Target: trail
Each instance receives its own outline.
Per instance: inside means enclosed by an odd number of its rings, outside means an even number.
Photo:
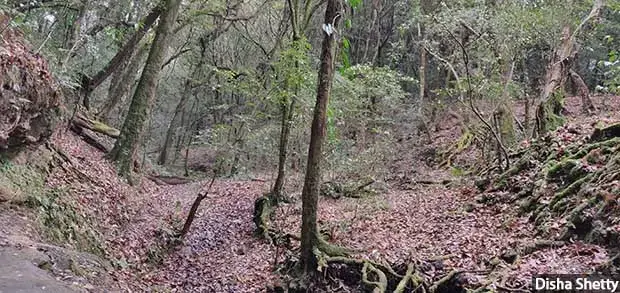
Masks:
[[[253,235],[252,213],[254,200],[264,192],[262,183],[218,180],[214,185],[209,195],[203,202],[190,231],[182,244],[169,254],[159,266],[146,268],[140,276],[138,289],[169,288],[175,288],[183,292],[255,292],[275,280],[276,276],[271,273],[273,259],[275,251],[273,247]],[[181,214],[185,215],[200,188],[204,187],[203,181],[189,184],[163,187],[152,197],[161,199],[172,198],[179,200],[184,208]]]
[[[471,203],[476,201],[470,188],[450,188],[439,185],[417,185],[404,189],[391,190],[385,194],[363,199],[320,199],[319,215],[321,227],[331,232],[332,242],[361,251],[357,256],[388,263],[404,263],[411,259],[437,260],[445,267],[466,271],[479,272],[493,269],[492,259],[511,249],[522,247],[537,240],[532,227],[527,218],[517,216],[509,205],[488,207]],[[185,292],[260,292],[277,280],[273,264],[276,254],[275,248],[253,235],[252,211],[254,199],[260,196],[266,187],[261,183],[241,181],[217,181],[210,196],[204,201],[193,227],[182,245],[169,255],[161,265],[141,275],[139,289],[172,288]],[[576,242],[564,247],[538,250],[496,270],[506,282],[527,283],[532,274],[545,272],[566,273],[587,272],[606,259],[605,249]],[[272,223],[290,234],[298,234],[302,208],[298,201],[278,208],[279,217]],[[162,197],[183,194],[183,206],[188,208],[201,184],[195,183],[189,185],[171,186],[159,191]],[[466,275],[475,282],[484,278],[485,274],[474,273]]]

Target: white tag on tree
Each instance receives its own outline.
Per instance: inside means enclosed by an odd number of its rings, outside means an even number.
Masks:
[[[328,36],[332,36],[330,35],[333,34],[333,26],[330,24],[323,24],[322,27],[325,32]]]

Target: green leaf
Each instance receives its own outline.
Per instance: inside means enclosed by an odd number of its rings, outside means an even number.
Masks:
[[[341,73],[343,73],[342,71],[347,69],[351,66],[350,61],[349,54],[349,50],[347,49],[343,49],[341,52],[341,57],[343,66],[341,69]]]
[[[350,47],[350,42],[347,40],[349,39],[343,38],[342,43],[343,44],[343,48],[348,50]]]
[[[356,8],[362,4],[362,0],[351,0],[349,1],[351,8]]]
[[[345,22],[345,28],[349,29],[353,26],[352,25],[351,19],[346,19]]]

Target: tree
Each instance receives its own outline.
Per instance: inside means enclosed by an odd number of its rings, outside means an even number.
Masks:
[[[170,122],[165,136],[163,145],[158,158],[158,164],[163,165],[167,164],[169,150],[172,145],[175,132],[181,123],[181,115],[188,101],[192,94],[193,87],[195,87],[195,79],[200,76],[205,60],[206,42],[206,38],[202,37],[199,39],[200,49],[200,55],[199,60],[192,71],[192,74],[186,78],[179,101],[175,108],[172,120]]]
[[[569,24],[563,25],[560,43],[553,53],[552,57],[547,67],[543,85],[536,112],[536,134],[542,136],[560,126],[563,122],[561,115],[562,105],[562,101],[564,97],[564,85],[569,76],[570,69],[576,57],[577,52],[576,43],[576,36],[583,28],[588,23],[598,16],[604,4],[604,0],[595,0],[590,12],[573,31]]]
[[[304,272],[309,273],[315,271],[318,263],[316,250],[320,251],[324,243],[319,233],[317,222],[317,210],[321,176],[322,147],[326,137],[327,107],[331,91],[334,72],[335,34],[341,17],[338,0],[328,0],[325,15],[323,27],[324,33],[323,37],[319,71],[316,103],[314,109],[305,178],[302,193],[302,216],[301,239],[301,264]]]
[[[137,149],[141,142],[146,122],[149,118],[151,109],[156,92],[161,68],[163,63],[168,46],[170,31],[176,20],[181,0],[166,0],[165,4],[165,8],[156,31],[156,35],[140,79],[135,92],[126,118],[123,125],[120,136],[117,140],[110,154],[110,158],[117,163],[119,173],[126,178],[130,179],[134,159]]]
[[[271,194],[271,204],[275,205],[280,201],[284,199],[283,189],[284,185],[285,173],[290,133],[294,116],[294,113],[299,93],[300,78],[296,76],[290,77],[287,76],[285,81],[286,91],[293,90],[292,96],[288,98],[284,98],[280,101],[281,123],[281,127],[279,143],[278,170],[277,176]],[[305,37],[308,26],[313,14],[321,3],[320,1],[311,7],[310,4],[313,0],[305,0],[304,10],[300,9],[298,0],[295,1],[287,0],[287,5],[289,9],[292,32],[292,48],[296,53],[307,54],[307,50]],[[300,61],[298,58],[294,63],[295,72],[291,75],[300,75]],[[292,79],[292,83],[287,81]]]
[[[100,85],[113,73],[125,65],[134,52],[140,41],[146,34],[151,27],[160,16],[161,12],[161,6],[156,6],[141,22],[142,24],[109,62],[98,72],[91,78],[83,76],[81,83],[81,94],[83,97],[83,103],[86,108],[90,108],[89,94]],[[169,24],[170,28],[174,24]]]

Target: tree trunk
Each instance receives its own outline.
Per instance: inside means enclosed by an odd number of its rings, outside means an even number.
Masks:
[[[423,112],[424,100],[426,93],[426,64],[427,60],[426,51],[424,48],[425,38],[425,34],[423,33],[423,29],[422,24],[418,23],[418,35],[420,43],[420,50],[419,81],[419,101],[417,115],[418,113],[419,124],[418,128],[425,132],[427,136],[429,143],[432,142],[432,136],[430,131],[430,127],[423,116]]]
[[[202,37],[200,42],[201,46],[201,52],[200,59],[190,76],[186,80],[184,86],[184,90],[176,107],[171,121],[167,130],[163,146],[158,159],[158,165],[165,165],[168,160],[169,149],[173,142],[173,138],[180,124],[182,124],[180,120],[185,107],[194,87],[193,79],[198,79],[200,75],[202,67],[205,61],[206,41]]]
[[[158,5],[142,20],[139,22],[142,24],[138,30],[131,36],[127,42],[106,65],[105,67],[98,72],[91,78],[85,76],[82,78],[81,91],[84,103],[88,104],[88,97],[92,91],[102,83],[114,72],[119,69],[124,62],[129,58],[130,58],[139,42],[144,36],[159,17],[162,12],[162,8]],[[88,110],[88,105],[85,105]]]
[[[597,110],[593,103],[590,97],[590,93],[588,87],[578,73],[571,69],[569,72],[572,81],[576,89],[582,100],[582,111],[585,113],[590,113]]]
[[[283,200],[284,195],[283,190],[285,174],[285,169],[287,157],[291,125],[293,120],[294,110],[296,102],[296,97],[293,97],[289,105],[283,103],[282,108],[281,132],[280,136],[279,149],[278,174],[272,191],[271,202],[274,205]]]
[[[312,273],[316,271],[317,263],[317,257],[314,251],[319,245],[321,240],[317,224],[317,216],[318,196],[320,187],[321,175],[321,170],[320,165],[322,157],[322,146],[325,140],[326,128],[326,115],[333,77],[335,46],[335,34],[340,20],[338,0],[328,0],[325,15],[323,27],[330,23],[333,27],[333,31],[328,32],[324,32],[324,38],[322,42],[321,61],[318,77],[317,98],[314,110],[305,179],[302,194],[302,216],[301,239],[301,257],[300,261],[305,273]]]
[[[569,25],[564,26],[562,32],[562,38],[559,47],[555,50],[547,68],[541,95],[538,102],[536,113],[536,134],[541,137],[548,132],[554,130],[564,122],[561,116],[562,104],[564,96],[564,85],[568,75],[571,66],[577,52],[575,48],[575,37],[584,26],[588,22],[599,15],[605,0],[595,0],[589,14],[582,21],[572,33]]]
[[[181,114],[180,122],[181,130],[181,134],[176,136],[177,137],[174,150],[174,155],[172,160],[172,164],[176,163],[178,159],[181,154],[182,147],[185,141],[189,127],[186,123],[186,115],[187,117],[186,109],[182,109]]]
[[[143,56],[148,52],[148,44],[144,44],[129,61],[128,65],[124,70],[115,72],[108,91],[108,96],[106,101],[98,113],[98,118],[110,124],[110,114],[118,104],[122,101],[124,96],[132,90],[135,80],[139,72],[139,67],[142,63]],[[118,119],[123,119],[119,115]]]
[[[509,94],[508,87],[513,78],[514,72],[515,62],[513,61],[504,72],[503,77],[503,89],[500,104],[496,111],[498,126],[498,132],[502,140],[502,144],[508,147],[512,146],[515,142],[514,118],[514,114],[511,106]]]
[[[79,7],[77,13],[74,20],[73,19],[73,24],[68,27],[69,32],[64,45],[64,49],[70,51],[74,44],[78,42],[81,33],[82,27],[82,23],[84,19],[85,14],[87,10],[88,1],[80,1]]]
[[[542,136],[548,132],[554,130],[563,123],[561,116],[562,105],[564,97],[564,86],[567,76],[568,71],[572,63],[575,53],[573,49],[574,45],[570,28],[567,24],[563,29],[560,47],[555,50],[553,57],[550,61],[546,71],[541,95],[538,104],[536,112],[536,130],[538,136]]]
[[[168,127],[162,148],[158,158],[158,165],[165,165],[168,161],[168,156],[170,147],[173,141],[173,138],[180,122],[181,115],[190,96],[191,86],[191,82],[189,78],[185,83],[184,88],[185,89],[183,93],[181,93],[181,97],[176,107],[174,112],[173,117]]]
[[[110,154],[111,159],[117,163],[119,174],[126,178],[130,179],[134,157],[142,139],[146,122],[149,118],[151,109],[156,92],[162,66],[168,46],[170,31],[176,20],[181,0],[167,0],[165,3],[165,10],[156,31],[156,35],[140,79],[135,92],[126,118],[122,128],[120,136]]]

